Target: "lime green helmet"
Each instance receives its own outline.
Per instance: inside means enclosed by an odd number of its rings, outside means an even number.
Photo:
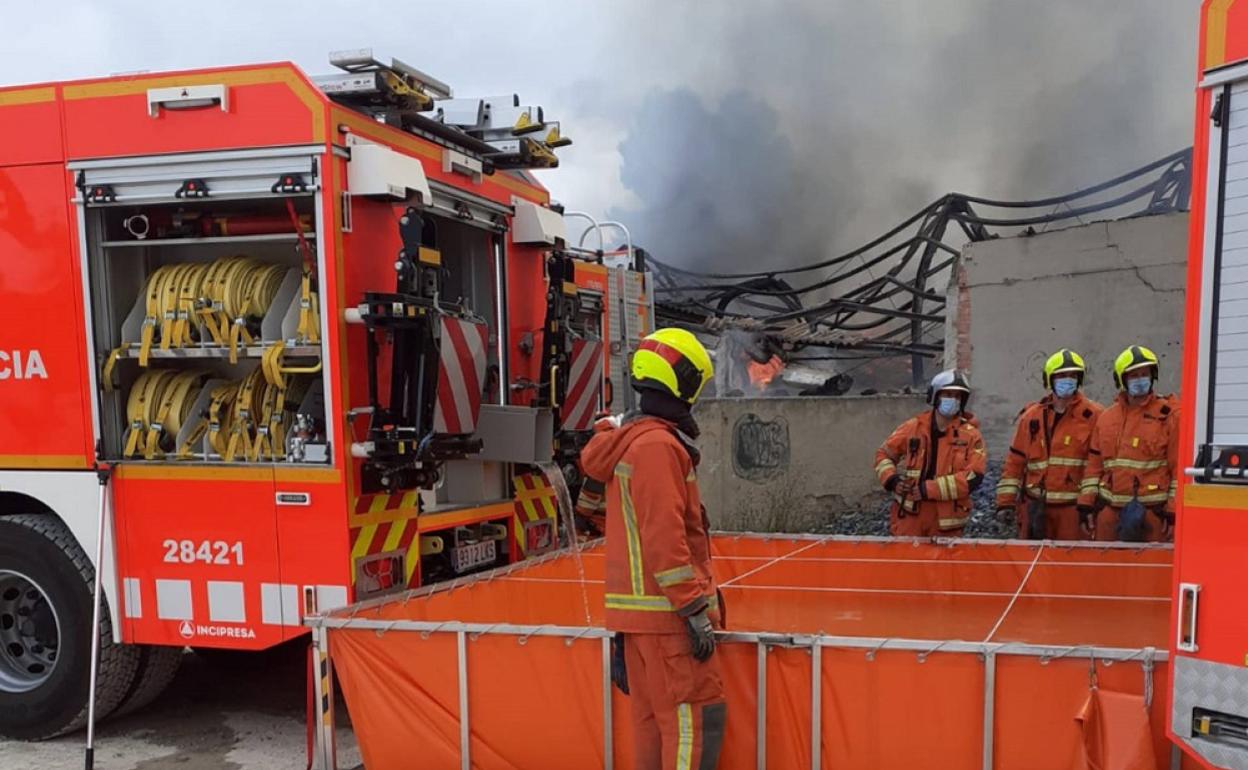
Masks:
[[[666,392],[690,404],[694,403],[705,385],[713,377],[713,366],[708,352],[692,333],[680,328],[666,328],[658,330],[644,338],[633,358],[631,369],[633,387],[639,389],[654,389]]]
[[[1156,354],[1148,348],[1137,345],[1133,345],[1121,352],[1114,362],[1114,377],[1116,386],[1120,389],[1125,389],[1125,375],[1133,370],[1145,367],[1151,367],[1151,375],[1155,382],[1159,372],[1159,360]]]
[[[1082,385],[1086,367],[1084,360],[1078,353],[1069,349],[1063,348],[1050,356],[1044,364],[1042,378],[1045,389],[1052,389],[1054,376],[1060,373],[1076,373],[1078,382]]]

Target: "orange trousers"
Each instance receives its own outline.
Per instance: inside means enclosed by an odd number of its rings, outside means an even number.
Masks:
[[[1062,505],[1047,504],[1045,508],[1045,538],[1053,540],[1090,540],[1089,536],[1084,534],[1079,525],[1079,517],[1076,504]],[[1026,501],[1018,506],[1017,510],[1019,526],[1019,539],[1028,539],[1030,501]]]
[[[1096,515],[1095,528],[1095,539],[1099,541],[1117,541],[1117,530],[1119,519],[1120,509],[1105,505]],[[1168,542],[1173,541],[1173,532],[1170,532],[1168,537],[1163,535],[1164,523],[1151,509],[1146,511],[1145,518],[1146,531],[1144,539],[1147,542]]]
[[[934,506],[919,502],[914,512],[906,512],[902,517],[900,506],[893,504],[890,516],[890,532],[892,536],[901,537],[945,537],[954,538],[963,536],[964,526],[951,529],[940,529],[938,525],[938,515]]]
[[[683,634],[656,634],[626,633],[624,639],[627,674],[635,744],[635,770],[714,770],[718,765],[726,718],[726,707],[718,656],[714,655],[705,662],[698,662],[692,657],[689,638]]]

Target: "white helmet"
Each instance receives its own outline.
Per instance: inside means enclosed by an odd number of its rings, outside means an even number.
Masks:
[[[961,371],[954,369],[949,369],[936,374],[930,382],[927,393],[927,403],[934,406],[937,393],[944,391],[959,391],[965,394],[961,400],[964,407],[971,393],[969,378]]]

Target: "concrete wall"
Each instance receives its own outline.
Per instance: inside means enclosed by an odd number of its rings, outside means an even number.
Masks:
[[[975,393],[971,408],[979,417],[993,460],[1001,457],[1010,439],[1014,417],[1023,404],[1044,394],[1039,374],[1043,361],[1056,350],[1067,346],[1083,354],[1089,367],[1085,388],[1093,399],[1106,403],[1115,396],[1111,362],[1124,347],[1137,342],[1153,349],[1161,359],[1160,391],[1175,392],[1179,383],[1188,215],[1180,213],[1095,223],[1048,233],[968,244],[949,287],[950,320],[946,332],[947,364],[970,370]]]
[[[873,469],[875,450],[898,424],[926,407],[922,399],[914,396],[858,396],[833,398],[813,397],[787,397],[748,399],[708,399],[700,402],[695,413],[703,434],[698,441],[702,456],[698,479],[713,528],[742,531],[806,531],[819,528],[836,512],[877,507],[882,496]]]

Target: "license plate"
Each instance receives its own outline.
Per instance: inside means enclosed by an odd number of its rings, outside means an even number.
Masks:
[[[495,540],[488,540],[480,542],[458,546],[452,549],[451,560],[453,570],[457,573],[462,573],[475,567],[495,562],[497,553]]]

